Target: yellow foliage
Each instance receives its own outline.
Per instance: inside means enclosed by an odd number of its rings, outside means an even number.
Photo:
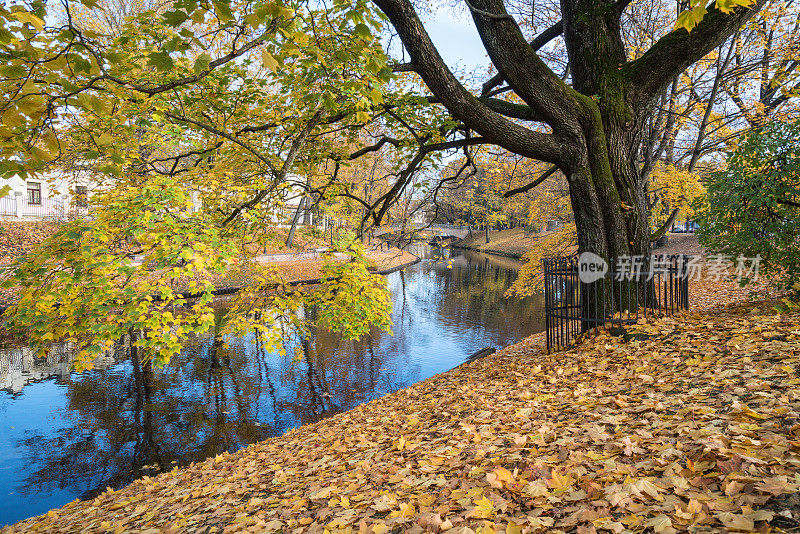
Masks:
[[[654,202],[651,214],[651,222],[654,227],[658,227],[667,219],[674,209],[678,209],[678,220],[692,218],[695,214],[692,204],[698,198],[704,195],[706,190],[697,174],[688,172],[670,165],[658,164],[651,174],[649,191],[653,196]]]
[[[577,234],[575,225],[574,223],[563,226],[555,231],[542,235],[535,246],[530,249],[523,257],[527,261],[520,270],[517,279],[507,292],[507,296],[517,296],[521,297],[530,296],[543,290],[544,284],[542,265],[542,259],[555,256],[564,256],[574,253],[577,249]]]

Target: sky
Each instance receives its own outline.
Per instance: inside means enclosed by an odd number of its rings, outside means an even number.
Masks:
[[[471,18],[465,11],[455,11],[451,8],[445,7],[439,7],[433,14],[423,18],[423,22],[431,38],[449,67],[456,72],[460,67],[472,70],[479,67],[485,73],[490,62]]]

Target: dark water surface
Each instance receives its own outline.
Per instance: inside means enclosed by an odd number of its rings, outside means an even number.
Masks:
[[[26,348],[0,350],[0,526],[49,511],[76,498],[90,498],[109,487],[118,488],[143,475],[156,473],[240,447],[350,408],[460,365],[467,356],[486,346],[502,347],[543,329],[542,300],[506,300],[503,294],[516,277],[518,261],[466,252],[444,250],[453,262],[428,260],[387,277],[393,298],[393,337],[380,332],[358,342],[344,341],[326,332],[317,332],[309,343],[287,342],[285,356],[266,352],[256,336],[228,340],[228,349],[212,336],[199,337],[162,370],[134,365],[124,344],[100,360],[92,372],[70,373],[66,351],[39,360]],[[438,254],[427,249],[420,251],[429,258]]]

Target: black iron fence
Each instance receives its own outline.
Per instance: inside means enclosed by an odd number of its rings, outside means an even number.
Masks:
[[[688,292],[690,256],[682,255],[655,255],[648,257],[631,257],[614,259],[608,263],[593,254],[565,257],[543,259],[545,293],[545,308],[546,338],[548,353],[555,348],[566,346],[578,335],[607,326],[622,326],[636,323],[639,319],[666,316],[689,307],[689,296]]]

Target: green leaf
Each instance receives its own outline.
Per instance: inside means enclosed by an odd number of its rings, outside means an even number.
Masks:
[[[217,16],[219,17],[221,21],[226,22],[232,21],[234,17],[230,7],[230,2],[225,0],[212,0]]]
[[[197,74],[204,72],[209,70],[211,59],[210,55],[206,53],[201,53],[197,58],[194,64],[193,70]]]
[[[14,35],[9,31],[4,28],[0,28],[0,43],[9,43],[14,40]]]
[[[149,54],[149,58],[148,65],[156,67],[159,71],[164,71],[172,69],[174,66],[174,62],[166,51],[157,51]]]
[[[25,68],[19,65],[5,65],[0,67],[0,76],[11,79],[15,78],[19,78],[25,76],[27,72]]]
[[[169,11],[165,13],[163,17],[165,22],[169,25],[173,27],[178,27],[189,18],[187,14],[183,11],[178,10],[176,11]]]
[[[691,32],[694,27],[701,21],[707,12],[705,5],[701,4],[694,8],[681,13],[676,20],[675,29],[683,28],[687,30],[687,32]]]
[[[355,26],[354,34],[365,39],[369,39],[371,37],[371,33],[368,27],[364,23],[360,23]]]

